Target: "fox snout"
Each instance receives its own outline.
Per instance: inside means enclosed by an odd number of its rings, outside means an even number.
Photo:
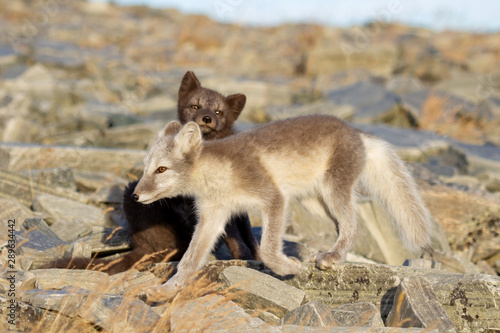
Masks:
[[[131,196],[132,199],[137,202],[138,200],[139,202],[139,195],[135,194],[137,193],[132,193]]]
[[[202,119],[202,121],[206,124],[208,124],[212,122],[212,118],[209,116],[204,116]]]

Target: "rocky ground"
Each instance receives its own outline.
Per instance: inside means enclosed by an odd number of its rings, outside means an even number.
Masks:
[[[268,331],[291,332],[404,331],[408,330],[478,332],[500,330],[500,126],[500,35],[432,31],[395,25],[383,20],[347,30],[313,25],[289,25],[261,28],[221,24],[200,16],[183,15],[175,11],[58,0],[54,1],[4,1],[0,3],[0,81],[0,230],[2,253],[0,278],[1,328],[22,331],[58,332],[63,331],[145,332],[156,331]],[[434,255],[421,258],[405,251],[381,206],[366,196],[358,201],[359,238],[346,263],[324,273],[306,263],[310,254],[328,248],[335,240],[334,228],[314,219],[297,205],[293,205],[285,239],[286,252],[304,261],[304,272],[294,277],[277,277],[259,262],[230,260],[226,249],[220,246],[195,282],[183,290],[170,304],[148,304],[144,289],[165,280],[176,263],[158,264],[143,272],[132,271],[112,276],[100,272],[40,269],[45,262],[64,256],[121,256],[130,246],[125,227],[121,206],[123,186],[141,175],[142,159],[161,126],[176,117],[176,94],[184,71],[193,69],[203,85],[225,93],[245,92],[248,101],[237,125],[240,131],[262,123],[296,115],[319,113],[333,114],[392,143],[414,173],[423,196],[435,220]],[[8,249],[11,229],[17,242],[15,257]],[[260,237],[260,220],[251,215],[255,236]],[[15,326],[8,323],[8,314],[14,314]],[[8,308],[12,299],[18,302],[15,310]]]

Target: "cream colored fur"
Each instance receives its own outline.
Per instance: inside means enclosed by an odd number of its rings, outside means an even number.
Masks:
[[[307,116],[272,123],[259,129],[242,133],[226,139],[202,143],[200,130],[194,122],[181,127],[174,121],[166,127],[152,147],[145,160],[145,170],[135,192],[140,202],[147,204],[160,198],[181,195],[195,195],[199,221],[188,249],[178,266],[177,273],[161,287],[150,289],[148,295],[151,299],[156,300],[171,296],[177,289],[189,281],[190,276],[203,265],[208,255],[222,233],[231,215],[255,209],[261,213],[263,224],[263,231],[261,243],[261,258],[266,265],[279,275],[297,274],[301,269],[301,264],[297,259],[287,257],[282,250],[282,236],[287,206],[290,200],[297,199],[313,214],[322,219],[333,222],[338,232],[338,239],[329,251],[317,254],[311,258],[322,270],[344,261],[356,238],[357,232],[355,205],[355,190],[361,187],[367,190],[381,200],[393,218],[394,224],[405,245],[410,251],[430,250],[430,216],[420,197],[414,181],[405,166],[388,143],[358,131],[335,117],[323,116]],[[159,167],[167,167],[166,171],[158,173]]]

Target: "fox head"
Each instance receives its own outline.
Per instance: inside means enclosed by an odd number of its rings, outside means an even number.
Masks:
[[[132,196],[133,199],[144,204],[148,204],[163,198],[168,198],[184,194],[188,185],[189,175],[193,167],[194,163],[198,158],[202,148],[202,135],[199,127],[195,122],[190,122],[183,126],[177,121],[172,121],[160,132],[158,137],[153,144],[144,160],[145,167],[143,175],[138,183]]]
[[[198,79],[192,71],[188,71],[184,76],[181,82],[178,95],[178,116],[181,123],[185,124],[190,121],[197,123],[200,127],[204,139],[212,139],[225,137],[232,134],[232,126],[244,108],[246,101],[246,96],[242,94],[234,94],[226,97],[215,91],[202,87]]]

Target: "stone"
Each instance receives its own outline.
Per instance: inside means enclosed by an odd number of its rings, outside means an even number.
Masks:
[[[18,55],[13,48],[6,45],[0,44],[0,68],[4,67],[5,66],[9,66],[15,64],[17,61],[19,56]]]
[[[294,105],[274,106],[268,107],[266,113],[270,119],[272,121],[300,116],[318,114],[327,114],[332,115],[344,120],[349,121],[353,119],[355,110],[351,105],[339,105],[332,101],[318,101],[304,105]]]
[[[98,145],[105,147],[119,148],[136,149],[147,149],[157,137],[159,132],[165,125],[165,122],[157,122],[151,123],[143,123],[111,128],[105,130],[102,140]],[[174,120],[175,118],[170,119]]]
[[[30,142],[34,141],[39,132],[39,127],[32,122],[22,117],[13,117],[7,121],[2,135],[2,142]]]
[[[23,229],[27,231],[34,230],[36,230],[41,233],[47,236],[52,237],[57,239],[58,237],[56,233],[54,233],[43,219],[39,217],[34,217],[36,218],[29,218],[25,220],[22,224]]]
[[[94,206],[83,204],[79,202],[60,197],[55,196],[48,194],[38,194],[33,201],[33,208],[35,211],[43,213],[47,215],[50,220],[50,217],[63,219],[80,221],[89,226],[101,226],[104,222],[104,214],[101,209]]]
[[[89,291],[70,292],[66,290],[42,290],[36,289],[26,291],[21,294],[21,299],[22,301],[42,309],[57,311],[69,317],[74,317],[77,315],[78,311],[84,304],[86,299],[89,295]]]
[[[36,287],[39,289],[61,289],[69,286],[73,286],[88,290],[92,290],[94,292],[105,292],[109,286],[109,277],[106,273],[95,271],[64,269],[36,269],[31,271],[37,278],[37,283]]]
[[[357,218],[359,229],[358,236],[351,251],[377,262],[395,265],[401,265],[407,258],[414,258],[419,255],[406,250],[395,229],[386,211],[380,203],[367,197],[359,197],[357,204]],[[334,224],[320,220],[311,215],[297,203],[290,203],[290,223],[293,233],[302,237],[301,241],[305,242],[320,251],[326,251],[333,245],[337,237]],[[448,241],[443,230],[438,223],[434,220],[434,227],[436,231],[432,235],[432,244],[435,249],[449,249]]]
[[[393,307],[386,320],[386,325],[390,327],[419,327],[424,328],[437,329],[441,332],[459,332],[441,305],[429,281],[422,277],[414,277],[410,276],[404,278],[398,287],[395,294]]]
[[[329,271],[320,271],[311,264],[309,270],[305,270],[285,282],[302,290],[306,290],[307,298],[321,301],[326,304],[339,305],[354,301],[371,302],[380,308],[382,318],[386,318],[393,305],[394,295],[397,287],[404,278],[410,276],[424,276],[431,284],[441,305],[459,331],[464,330],[468,331],[481,327],[495,327],[500,326],[500,319],[494,305],[499,301],[500,279],[495,276],[476,274],[457,274],[439,270],[396,266],[360,264],[346,264],[335,266]]]
[[[45,96],[53,94],[57,88],[57,83],[56,79],[52,74],[49,68],[41,64],[35,64],[27,69],[25,72],[14,80],[9,80],[5,82],[6,88],[10,90],[27,92],[36,94],[38,96]]]
[[[431,255],[425,254],[423,260],[428,259],[432,259],[433,262],[437,261],[446,270],[451,272],[460,273],[479,273],[483,274],[486,272],[479,267],[463,257],[456,253],[451,251],[436,251]]]
[[[34,213],[27,208],[16,200],[12,199],[5,199],[0,197],[0,226],[4,232],[5,237],[8,229],[8,221],[12,219],[14,226],[14,230],[20,230],[23,221],[29,218],[33,217]],[[2,235],[2,239],[4,238]]]
[[[418,267],[432,269],[443,269],[443,267],[442,263],[438,261],[420,258],[417,258],[413,259],[407,259],[403,264],[403,266],[412,267]]]
[[[99,190],[104,185],[114,185],[116,184],[125,185],[129,184],[127,180],[111,172],[89,172],[75,171],[74,176],[76,184],[78,190],[82,192],[95,192]]]
[[[357,303],[345,304],[331,310],[330,315],[333,325],[331,326],[348,327],[364,327],[381,328],[385,327],[378,309],[373,303],[367,302],[359,302]]]
[[[6,199],[14,199],[28,207],[32,207],[33,197],[34,195],[40,193],[44,193],[81,202],[85,200],[80,194],[74,192],[74,191],[63,188],[54,188],[50,186],[47,186],[38,182],[32,182],[28,177],[18,174],[6,171],[0,170],[0,195]],[[1,154],[2,149],[0,147],[0,156]],[[9,156],[7,160],[11,160]]]
[[[33,289],[35,288],[36,278],[33,273],[20,270],[12,270],[6,266],[0,270],[0,283],[6,287],[5,291],[6,290],[12,289],[12,285],[14,285],[15,292],[23,291]]]
[[[81,307],[78,313],[80,317],[94,323],[109,332],[116,333],[151,332],[160,320],[160,316],[141,300],[121,296],[103,295],[90,298],[85,307]]]
[[[200,298],[179,303],[174,306],[171,313],[171,328],[173,332],[180,332],[203,331],[209,328],[210,331],[225,332],[280,332],[279,328],[265,323],[260,319],[251,316],[245,313],[243,309],[233,302],[219,295],[207,295]]]
[[[396,94],[386,90],[383,86],[367,81],[361,81],[345,87],[329,92],[327,96],[328,100],[332,101],[339,105],[349,105],[353,107],[355,111],[352,121],[356,123],[368,124],[373,123],[380,122],[409,126],[409,120],[405,117],[404,113],[400,111]]]
[[[81,235],[89,231],[89,226],[81,221],[75,220],[67,220],[57,218],[59,219],[54,219],[52,224],[50,227],[57,236],[61,239],[66,242],[70,242],[76,239]]]
[[[282,321],[284,325],[312,326],[318,327],[322,327],[335,326],[331,324],[335,321],[334,320],[331,314],[331,309],[322,303],[318,301],[311,301],[289,312],[283,317]]]
[[[122,228],[115,228],[93,227],[90,231],[81,235],[79,240],[89,246],[93,254],[105,254],[117,252],[127,250],[131,248],[129,237],[129,232]]]
[[[30,178],[32,182],[39,183],[52,187],[62,187],[74,190],[76,189],[76,185],[74,179],[72,170],[68,168],[52,168],[54,169],[32,170],[26,171],[22,173]]]
[[[243,267],[233,266],[224,269],[221,277],[228,287],[232,287],[236,290],[240,290],[246,293],[240,298],[236,296],[235,301],[250,309],[261,309],[272,313],[281,318],[285,313],[294,309],[302,304],[305,298],[305,292],[290,286],[277,279],[254,270]]]
[[[56,246],[43,251],[37,251],[28,256],[24,256],[20,258],[22,269],[29,270],[50,267],[50,264],[54,262],[54,260],[58,259],[76,257],[87,258],[91,258],[91,248],[85,243],[77,241],[69,244],[59,244]]]
[[[94,203],[103,204],[116,204],[120,205],[123,201],[123,194],[125,185],[119,184],[112,185],[104,185],[97,190],[96,192],[89,195],[89,201]]]
[[[95,148],[64,147],[52,146],[30,145],[17,145],[0,142],[0,148],[8,158],[7,170],[28,170],[34,165],[42,165],[46,168],[57,168],[63,165],[74,170],[90,172],[116,172],[118,176],[126,177],[129,170],[138,162],[142,163],[147,151],[139,150]]]
[[[160,279],[155,276],[155,275],[148,271],[141,272],[132,269],[110,276],[110,287],[108,292],[112,294],[116,294],[131,297],[145,297],[147,289],[155,285],[160,285]]]
[[[402,328],[386,327],[382,328],[364,327],[331,327],[327,328],[321,327],[322,328],[304,326],[290,325],[283,325],[281,332],[286,333],[349,333],[353,332],[366,333],[424,333],[428,332],[431,333],[438,333],[438,330],[421,329],[413,328]]]
[[[84,333],[90,333],[95,332],[95,327],[84,320],[80,319],[79,317],[69,318],[58,313],[47,311],[42,309],[25,303],[26,302],[17,301],[15,311],[16,317],[14,321],[16,325],[11,325],[5,320],[0,321],[0,330],[5,332],[9,331],[22,332],[48,331],[69,332],[76,331]],[[0,314],[3,318],[7,318],[7,304],[10,304],[10,300],[0,295]]]
[[[500,174],[499,172],[489,171],[485,171],[478,175],[479,182],[480,181],[485,185],[487,190],[491,192],[500,192]]]
[[[28,254],[40,251],[44,251],[66,243],[57,237],[50,236],[38,230],[34,229],[35,230],[23,231],[15,232],[16,242],[17,240],[17,245],[16,249],[20,252],[18,253]]]

